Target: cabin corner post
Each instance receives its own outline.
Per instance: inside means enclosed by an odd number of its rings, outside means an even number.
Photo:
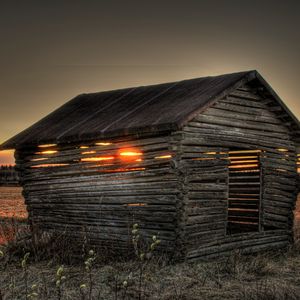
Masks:
[[[294,153],[295,155],[293,160],[295,167],[295,180],[294,197],[294,201],[292,205],[292,209],[288,217],[289,230],[290,234],[290,243],[294,243],[296,235],[294,233],[295,223],[296,219],[296,214],[298,206],[297,203],[298,199],[298,195],[300,191],[300,187],[299,186],[300,182],[299,177],[300,179],[299,173],[300,175],[299,171],[300,163],[299,165],[300,159],[300,146],[295,141],[295,149]]]
[[[259,232],[263,232],[264,230],[264,195],[265,197],[264,188],[264,178],[265,174],[264,167],[265,153],[263,150],[260,154],[259,159],[260,177],[259,182],[260,180],[260,187],[259,206]]]
[[[171,161],[171,165],[172,171],[176,174],[178,187],[178,194],[176,204],[176,216],[175,236],[174,253],[173,253],[175,261],[180,261],[185,260],[187,255],[186,234],[186,228],[187,218],[186,209],[187,201],[186,176],[185,170],[181,166],[182,151],[181,146],[181,141],[183,140],[183,136],[176,131],[171,137],[170,143],[171,149],[175,154]]]
[[[28,214],[27,223],[29,227],[30,231],[32,235],[32,240],[33,244],[37,244],[40,238],[40,234],[41,234],[39,227],[34,221],[33,212],[31,208],[30,201],[30,195],[28,189],[27,191],[26,182],[26,159],[28,154],[31,155],[35,152],[36,149],[16,149],[14,154],[15,162],[15,168],[19,178],[19,184],[22,188],[22,196],[23,196],[27,211]]]

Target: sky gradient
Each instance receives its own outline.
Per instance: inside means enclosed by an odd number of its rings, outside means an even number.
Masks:
[[[37,1],[27,0],[2,3],[0,14],[0,36],[1,40],[0,55],[0,143],[26,128],[76,95],[82,93],[158,83],[253,69],[257,69],[270,84],[297,117],[300,118],[300,75],[300,1],[278,1],[274,0],[248,1],[218,0],[152,1],[118,1],[114,0],[100,1],[87,0],[83,1]],[[0,164],[13,162],[11,153],[0,153]]]

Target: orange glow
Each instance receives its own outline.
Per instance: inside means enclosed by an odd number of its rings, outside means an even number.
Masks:
[[[228,198],[229,200],[234,201],[242,201],[246,200],[255,202],[256,200],[256,202],[259,201],[257,198],[241,198],[243,199],[236,197],[232,197]]]
[[[282,148],[278,148],[277,150],[281,152],[288,152],[290,150]]]
[[[140,158],[135,160],[137,162],[141,162],[143,160]]]
[[[82,158],[81,161],[84,162],[93,162],[102,161],[113,160],[114,158],[114,156],[105,156],[107,157],[103,156],[104,157],[98,156],[100,157],[94,157]]]
[[[126,172],[135,171],[141,171],[147,169],[143,167],[140,168],[122,168],[112,169],[106,170],[102,170],[99,172],[110,173]]]
[[[126,149],[122,149],[119,151],[119,155],[120,159],[124,161],[131,162],[138,160],[136,159],[141,159],[141,157],[143,154],[143,153],[136,149],[132,148],[128,148]]]
[[[257,169],[249,169],[243,170],[239,169],[241,170],[232,170],[229,172],[234,173],[257,173],[261,170]]]
[[[57,144],[45,144],[41,145],[38,145],[39,148],[45,148],[57,146]]]
[[[232,154],[247,153],[259,153],[262,151],[260,150],[240,150],[236,151],[230,151],[227,153]]]
[[[255,160],[239,160],[237,161],[235,160],[230,163],[234,164],[238,164],[249,163],[257,163],[258,162],[257,159]]]
[[[30,167],[33,168],[42,168],[53,167],[57,167],[66,166],[70,164],[39,164],[41,165],[35,165]]]
[[[85,149],[89,148],[89,146],[80,146],[80,149]]]
[[[247,165],[239,165],[229,166],[227,167],[231,169],[232,167],[233,169],[236,168],[247,168],[254,167],[258,167],[258,164],[249,164]]]
[[[14,150],[2,150],[4,151],[0,151],[0,165],[15,165],[14,152]]]
[[[46,160],[49,158],[35,158],[33,159],[29,160],[31,161],[39,161]]]
[[[95,143],[95,145],[99,145],[104,146],[112,145],[112,143],[110,142],[99,142]]]
[[[80,153],[84,155],[87,154],[93,154],[97,152],[95,151],[87,151]]]
[[[59,152],[55,150],[47,150],[45,151],[37,152],[34,154],[42,154],[40,155],[49,154],[53,154]]]
[[[173,156],[171,155],[161,155],[163,156],[158,156],[154,158],[156,159],[165,159],[170,158]]]
[[[123,151],[119,153],[121,154],[119,155],[124,156],[139,156],[143,154],[141,152],[131,151]]]
[[[239,159],[237,160],[242,159],[253,159],[251,158],[256,159],[257,159],[257,156],[237,156],[235,157],[230,157],[229,156],[230,160],[234,160]]]

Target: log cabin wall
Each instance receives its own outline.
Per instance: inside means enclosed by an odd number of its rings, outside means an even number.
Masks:
[[[162,242],[160,246],[162,250],[190,260],[222,256],[237,248],[249,252],[286,246],[292,238],[293,210],[296,200],[297,182],[297,154],[292,135],[277,103],[270,95],[262,94],[260,86],[244,85],[199,114],[178,131],[165,133],[158,136],[130,137],[74,144],[46,145],[16,149],[16,163],[21,179],[30,220],[36,229],[65,233],[81,241],[86,236],[92,244],[112,246],[116,249],[127,250],[131,242],[131,225],[138,222],[144,236],[150,239],[152,235],[158,235]],[[232,224],[241,224],[241,232],[234,232]]]
[[[292,213],[296,198],[296,150],[289,130],[278,116],[273,102],[258,94],[256,88],[245,86],[238,89],[197,116],[179,131],[164,135],[140,138],[127,138],[76,144],[54,145],[40,145],[36,147],[16,150],[16,163],[20,173],[30,220],[35,227],[41,230],[62,232],[80,240],[86,235],[92,244],[112,246],[120,250],[127,250],[131,242],[131,227],[134,222],[140,224],[143,235],[147,238],[157,234],[162,241],[161,249],[170,253],[175,253],[177,258],[194,260],[219,256],[239,248],[246,252],[250,252],[285,246],[290,241],[293,218]],[[253,199],[253,195],[243,203],[240,212],[230,211],[234,206],[230,199],[230,166],[233,162],[235,151],[253,151],[259,153],[259,198]],[[256,200],[259,205],[257,229],[238,233],[229,233],[228,223],[251,215],[251,207],[247,204],[251,200]],[[244,189],[257,189],[257,183],[250,180]],[[130,156],[122,155],[121,151],[129,152]],[[234,187],[238,188],[239,182],[233,182]]]
[[[118,250],[126,250],[131,244],[131,234],[132,224],[139,223],[143,237],[150,238],[155,234],[162,241],[160,246],[164,251],[173,252],[177,231],[179,186],[177,173],[170,165],[173,154],[170,150],[170,136],[159,136],[136,139],[129,139],[106,141],[97,141],[72,145],[40,145],[36,148],[24,149],[16,152],[16,163],[21,174],[25,200],[29,211],[29,218],[34,227],[42,231],[53,231],[63,233],[81,241],[86,237],[92,244],[113,247]]]
[[[277,114],[278,109],[268,97],[257,92],[258,89],[250,86],[245,86],[234,91],[211,107],[197,116],[178,133],[181,137],[179,149],[180,161],[179,169],[181,169],[186,192],[185,203],[185,245],[186,257],[190,260],[220,256],[236,249],[241,249],[245,252],[252,252],[271,248],[282,247],[288,244],[292,236],[293,209],[296,201],[296,155],[294,142],[289,130]],[[231,151],[242,149],[260,152],[259,159],[259,169],[260,179],[259,198],[254,198],[251,194],[249,200],[259,200],[259,223],[257,229],[234,234],[228,233],[229,190],[230,164],[233,159],[229,157]],[[242,193],[248,190],[257,190],[257,186],[251,186],[251,181],[246,181]],[[241,209],[244,218],[251,212],[250,205]]]

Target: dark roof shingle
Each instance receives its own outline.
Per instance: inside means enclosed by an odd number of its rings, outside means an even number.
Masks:
[[[243,72],[181,81],[177,82],[131,88],[80,95],[71,100],[44,118],[1,145],[2,149],[16,148],[29,145],[48,143],[60,143],[99,138],[105,138],[137,133],[155,133],[178,129],[195,115],[203,110],[217,99],[228,94],[234,88],[257,77],[258,73],[254,71]]]

